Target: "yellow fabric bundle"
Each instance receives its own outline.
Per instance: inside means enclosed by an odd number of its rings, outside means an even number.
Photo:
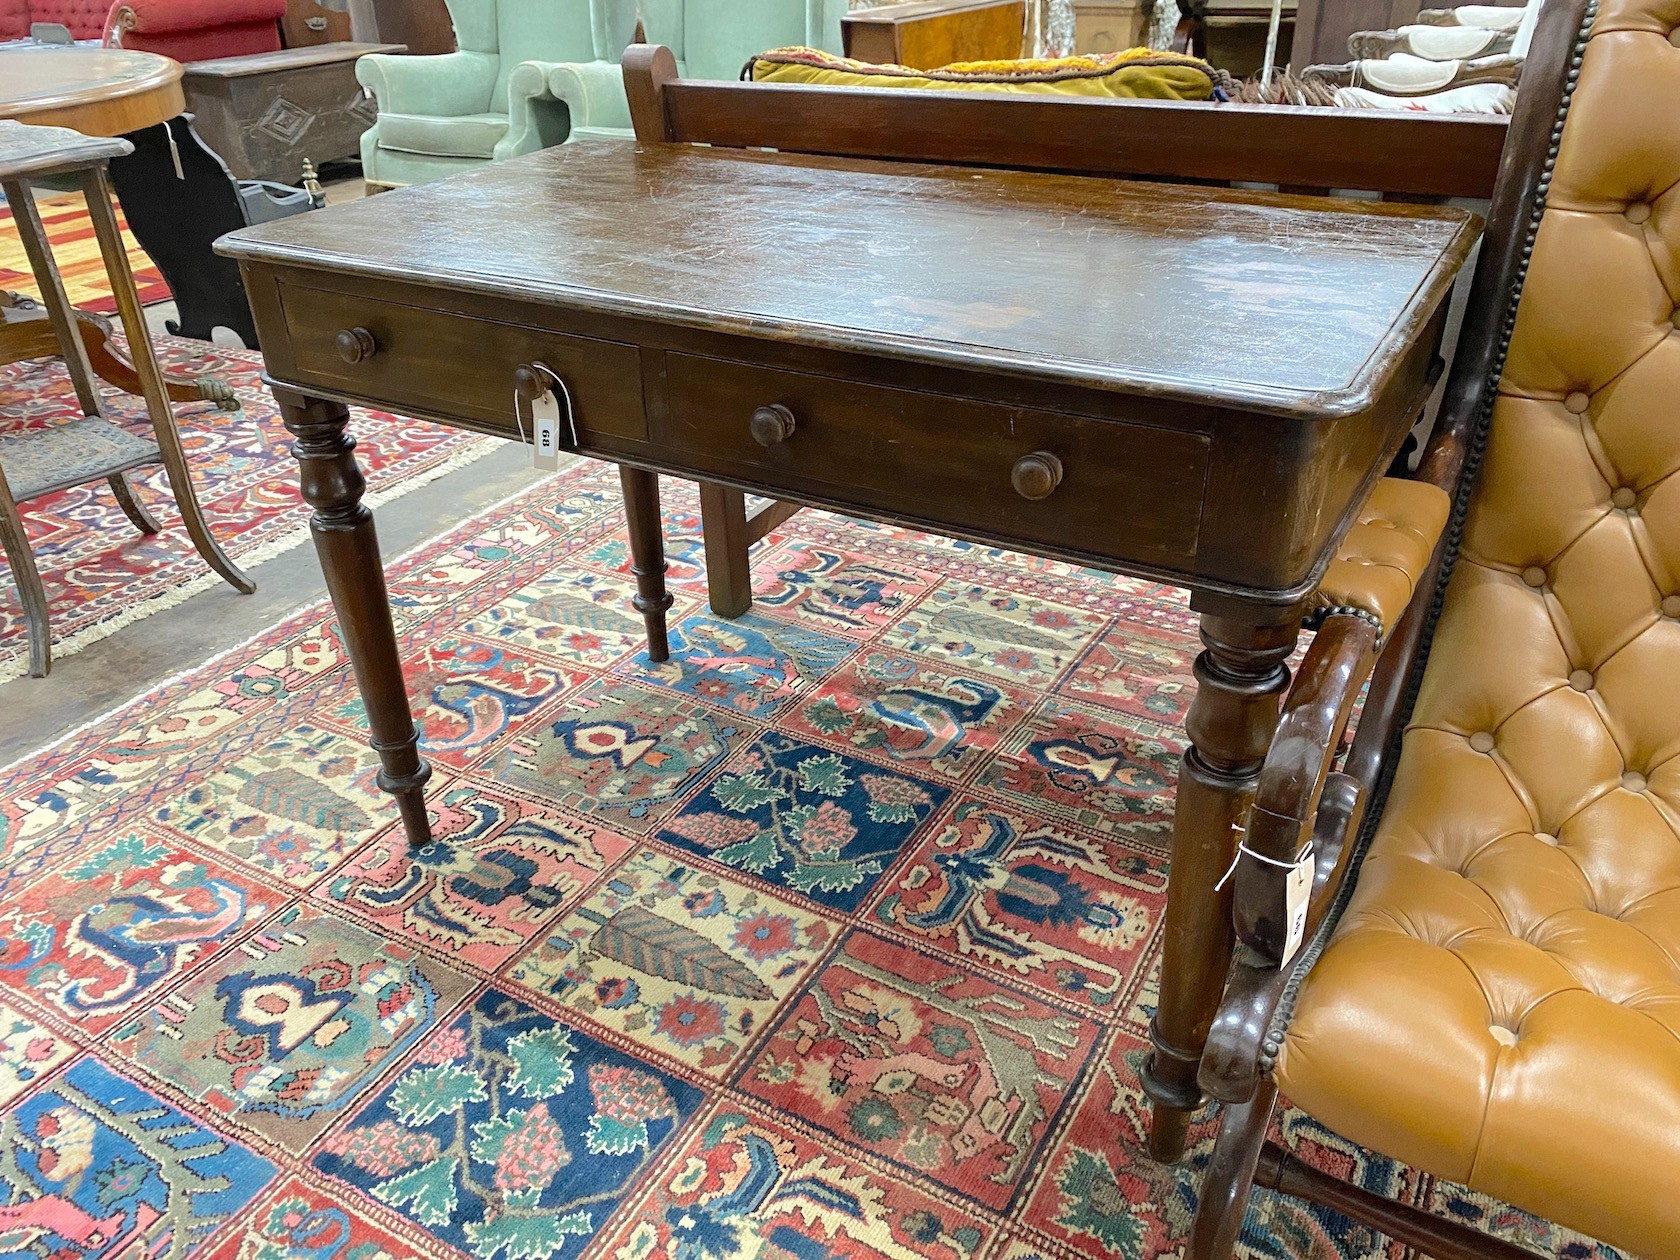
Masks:
[[[1099,98],[1139,98],[1207,101],[1223,83],[1223,74],[1200,59],[1142,48],[1113,53],[1046,59],[954,63],[937,69],[919,70],[897,65],[862,62],[801,47],[774,49],[750,60],[742,77],[757,82],[835,86],[1026,93]]]

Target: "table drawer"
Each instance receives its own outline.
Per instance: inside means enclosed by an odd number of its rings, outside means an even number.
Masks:
[[[771,488],[809,489],[823,497],[984,534],[1124,559],[1186,561],[1195,555],[1208,455],[1206,436],[1110,420],[1090,419],[671,353],[665,357],[669,417],[655,439],[683,453],[680,461]]]
[[[560,374],[571,394],[580,432],[642,441],[646,436],[639,351],[633,346],[360,297],[281,283],[279,289],[298,384],[321,386],[388,405],[395,412],[414,410],[484,422],[513,430],[514,370],[538,361]],[[337,339],[342,331],[365,329],[361,358],[351,363],[341,354]]]

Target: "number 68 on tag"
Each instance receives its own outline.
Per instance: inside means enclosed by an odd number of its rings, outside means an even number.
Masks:
[[[562,449],[575,449],[578,443],[570,393],[560,376],[540,362],[530,366],[549,386],[531,400],[532,434],[531,439],[533,468],[551,471],[558,469],[558,458]],[[520,394],[516,389],[514,398],[516,423],[520,420]],[[520,424],[522,439],[524,427]]]

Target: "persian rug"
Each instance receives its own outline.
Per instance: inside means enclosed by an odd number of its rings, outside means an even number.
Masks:
[[[117,308],[84,199],[79,192],[37,199],[38,208],[69,298],[74,306],[104,314],[115,314]],[[9,208],[0,200],[0,289],[19,291],[39,300],[40,294]],[[114,204],[142,305],[170,300],[171,292],[155,266],[133,238],[119,205]]]
[[[199,557],[185,533],[162,467],[154,464],[130,474],[139,496],[165,528],[156,536],[143,536],[127,521],[103,480],[32,500],[21,509],[49,601],[54,660],[60,660],[124,627],[220,582]],[[261,377],[260,354],[161,335],[154,340],[167,367],[218,376],[229,384],[243,405],[239,412],[221,412],[212,403],[175,404],[175,412],[206,519],[228,553],[246,568],[307,541],[307,515],[298,493],[289,437]],[[398,497],[494,449],[498,441],[380,412],[357,416],[358,449],[375,501]],[[69,420],[81,415],[67,372],[56,358],[0,367],[0,434],[12,434]],[[27,674],[27,627],[8,567],[0,556],[0,681]],[[140,435],[151,436],[143,400],[100,383],[109,418]]]
[[[1213,1123],[1198,1123],[1188,1166],[1162,1170],[1144,1155],[1145,1100],[1137,1083],[1159,956],[1170,795],[1196,640],[1182,601],[1159,587],[807,511],[755,551],[755,610],[732,623],[706,612],[695,498],[667,481],[674,604],[671,661],[646,660],[613,471],[583,463],[393,563],[390,584],[431,759],[436,839],[412,854],[375,782],[363,719],[330,610],[317,606],[0,774],[0,1252],[13,1255],[475,1260],[1086,1260],[1167,1257],[1182,1248]],[[1574,1260],[1614,1260],[1610,1250],[1356,1148],[1291,1113],[1281,1134],[1305,1159],[1368,1187]],[[1401,1260],[1403,1250],[1332,1214],[1261,1192],[1242,1235],[1244,1257]]]

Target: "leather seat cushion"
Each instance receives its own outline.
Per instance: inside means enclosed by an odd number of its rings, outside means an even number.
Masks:
[[[1416,584],[1429,564],[1449,514],[1451,503],[1445,491],[1428,482],[1383,478],[1377,483],[1325,573],[1314,601],[1318,608],[1355,607],[1380,619],[1385,632],[1390,631],[1409,603]]]
[[[437,156],[489,159],[493,157],[495,148],[510,128],[507,114],[484,113],[449,117],[380,113],[378,121],[378,142],[381,149]]]
[[[1581,68],[1496,401],[1486,459],[1389,800],[1336,935],[1305,980],[1276,1071],[1283,1091],[1317,1118],[1351,1139],[1641,1255],[1680,1257],[1680,635],[1680,127],[1680,0],[1605,0]]]

